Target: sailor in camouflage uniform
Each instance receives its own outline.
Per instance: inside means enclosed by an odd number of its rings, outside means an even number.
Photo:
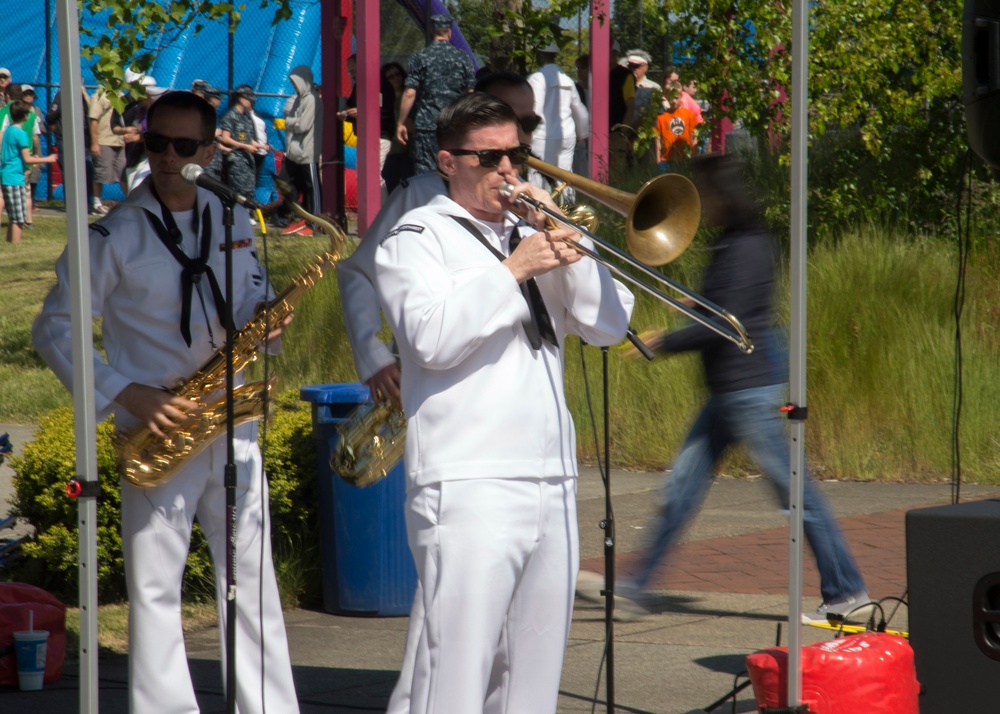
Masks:
[[[230,108],[220,122],[221,133],[218,139],[219,143],[231,149],[223,158],[228,185],[237,193],[253,199],[256,189],[256,174],[255,155],[259,146],[255,139],[255,129],[250,112],[256,97],[252,88],[247,85],[240,85],[233,92]]]
[[[221,90],[200,79],[196,79],[192,84],[191,91],[206,100],[216,111],[221,103]],[[216,129],[216,150],[209,165],[204,168],[205,172],[217,180],[223,181],[223,156],[229,152],[228,148],[222,148],[218,143],[218,138],[221,133],[221,129]]]
[[[475,83],[475,74],[472,63],[468,56],[450,43],[453,19],[447,14],[436,14],[431,17],[434,39],[429,46],[413,54],[409,60],[404,92],[401,101],[396,133],[399,143],[410,145],[410,151],[417,173],[433,172],[438,170],[436,129],[438,117],[442,110],[463,94],[472,91]],[[405,123],[415,102],[416,108],[414,119],[414,134],[410,136]]]

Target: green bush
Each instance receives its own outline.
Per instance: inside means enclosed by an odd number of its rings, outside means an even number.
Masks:
[[[269,496],[275,566],[283,603],[286,607],[314,604],[320,601],[320,567],[316,452],[312,434],[311,407],[299,400],[298,390],[288,390],[276,399],[272,413],[261,433],[261,443],[269,478]]]
[[[78,503],[66,496],[65,485],[76,474],[74,422],[72,408],[60,407],[42,417],[34,440],[23,447],[23,456],[10,458],[10,464],[15,472],[12,514],[28,522],[35,530],[34,539],[24,545],[24,558],[11,563],[6,574],[12,579],[32,583],[49,591],[67,603],[76,603],[78,598],[77,578],[78,558],[77,529]],[[109,419],[97,427],[97,461],[101,495],[98,501],[98,595],[101,601],[117,601],[124,597],[125,589],[120,528],[120,497],[117,474],[117,457],[113,444],[113,423]]]
[[[11,563],[5,574],[9,579],[32,583],[47,590],[69,604],[78,603],[77,503],[65,495],[65,484],[75,475],[75,442],[73,413],[70,407],[62,407],[42,416],[34,440],[24,445],[23,455],[9,459],[15,473],[12,512],[35,528],[34,538],[23,546],[24,557]],[[318,578],[315,454],[311,437],[311,416],[308,406],[297,402],[297,392],[291,391],[277,398],[267,431],[267,460],[274,550],[280,560],[282,553],[296,556],[288,559],[289,567],[277,564],[284,605],[298,605],[308,592],[315,592]],[[126,598],[120,525],[120,498],[117,455],[113,442],[114,426],[110,418],[97,427],[98,475],[102,492],[98,504],[98,598],[103,602],[118,602]],[[214,596],[213,572],[207,543],[196,524],[184,578],[183,591],[187,600],[207,600]]]

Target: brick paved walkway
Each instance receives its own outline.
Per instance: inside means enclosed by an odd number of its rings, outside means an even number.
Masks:
[[[668,563],[661,564],[650,585],[651,589],[756,594],[782,594],[788,592],[788,532],[786,528],[775,528],[736,536],[715,538],[682,544],[674,550]],[[838,519],[864,575],[869,593],[872,597],[902,596],[906,589],[905,514],[910,508]],[[806,547],[803,558],[803,594],[819,598],[819,577],[811,552]],[[638,552],[617,554],[616,569],[619,576],[630,576],[637,565]],[[585,560],[581,568],[603,573],[604,565],[602,557]]]

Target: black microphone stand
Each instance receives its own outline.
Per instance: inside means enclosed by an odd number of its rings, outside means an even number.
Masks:
[[[604,533],[605,583],[603,594],[605,598],[606,644],[606,700],[608,714],[615,712],[614,675],[614,609],[615,587],[615,529],[612,499],[610,457],[610,412],[608,347],[602,347],[602,362],[604,413],[604,455],[605,517],[599,524]],[[639,338],[630,326],[625,335],[647,360],[651,360],[655,357],[648,347]]]
[[[226,495],[227,538],[226,543],[226,611],[227,615],[226,642],[226,672],[227,714],[236,714],[236,622],[237,616],[236,605],[237,525],[236,502],[236,488],[234,394],[235,381],[234,360],[234,347],[235,333],[233,303],[233,229],[234,223],[233,202],[220,197],[223,209],[225,256],[226,330],[225,358],[226,362],[226,412],[227,454],[224,483]]]
[[[610,449],[610,427],[608,347],[601,347],[602,356],[604,440],[604,454],[605,516],[600,525],[604,533],[605,585],[606,651],[606,693],[607,713],[614,713],[614,597],[615,571],[615,532],[611,490]]]

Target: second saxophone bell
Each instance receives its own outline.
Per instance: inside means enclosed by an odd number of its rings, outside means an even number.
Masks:
[[[369,402],[358,406],[337,429],[339,440],[330,457],[330,469],[347,482],[358,487],[366,487],[384,479],[403,456],[407,421],[401,410],[385,402]]]

